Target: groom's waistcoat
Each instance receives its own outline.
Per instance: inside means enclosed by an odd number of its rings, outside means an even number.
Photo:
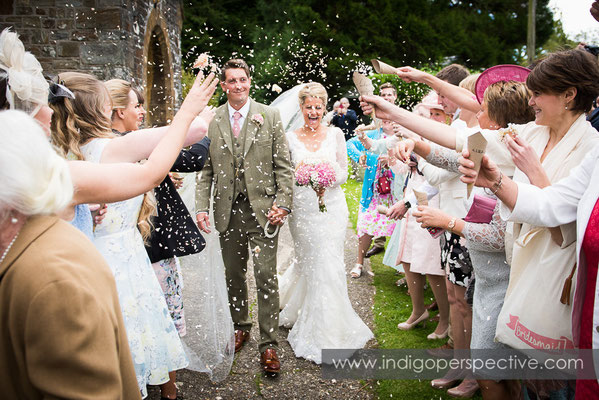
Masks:
[[[233,203],[240,192],[247,197],[259,224],[264,227],[268,221],[266,216],[274,201],[279,206],[292,209],[293,172],[291,166],[287,142],[278,110],[250,100],[250,108],[237,139],[232,133],[227,104],[220,106],[215,112],[215,116],[209,127],[208,134],[211,140],[208,159],[204,167],[197,190],[196,205],[197,212],[208,211],[210,203],[211,188],[213,187],[215,228],[220,232],[225,232],[229,224]]]

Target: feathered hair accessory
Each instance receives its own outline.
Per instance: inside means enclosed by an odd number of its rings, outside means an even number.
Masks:
[[[43,70],[39,62],[32,53],[25,51],[24,46],[16,33],[7,28],[3,30],[0,36],[0,73],[7,82],[6,99],[9,104],[11,109],[19,109],[27,112],[33,115],[38,111],[41,106],[48,104],[49,85],[42,73]]]

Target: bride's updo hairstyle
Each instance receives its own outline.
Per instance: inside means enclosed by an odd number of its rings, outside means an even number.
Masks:
[[[300,106],[302,106],[307,98],[310,97],[318,98],[322,100],[325,108],[328,100],[328,95],[326,90],[322,84],[315,82],[310,82],[301,88],[298,95]]]
[[[75,94],[75,99],[66,98],[60,102],[50,105],[54,112],[51,127],[53,143],[66,155],[70,153],[78,160],[84,159],[79,146],[95,138],[110,138],[115,137],[111,130],[111,120],[104,114],[106,102],[110,102],[110,97],[104,84],[91,75],[77,72],[67,72],[59,74],[57,79]]]

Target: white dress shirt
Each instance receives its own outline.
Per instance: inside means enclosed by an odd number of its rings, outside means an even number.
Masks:
[[[235,110],[227,101],[227,105],[230,119],[230,124],[231,128],[233,128],[235,120],[234,119],[234,113],[238,111],[241,115],[239,122],[240,129],[242,128],[246,118],[247,118],[249,111],[250,107],[250,103],[249,98],[248,99],[241,109],[237,110]]]

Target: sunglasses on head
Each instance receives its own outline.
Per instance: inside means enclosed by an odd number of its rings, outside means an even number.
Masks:
[[[57,82],[51,81],[49,83],[49,89],[48,102],[51,104],[55,104],[63,100],[64,98],[75,99],[75,96],[72,91],[67,88],[64,84],[64,81],[60,80],[57,75]]]

